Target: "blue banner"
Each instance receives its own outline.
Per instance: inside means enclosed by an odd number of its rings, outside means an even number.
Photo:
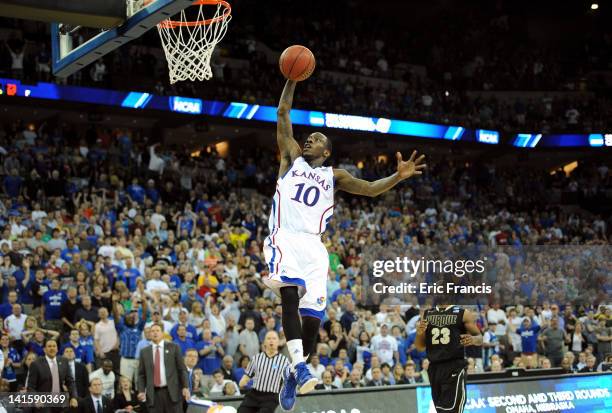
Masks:
[[[215,116],[234,119],[273,122],[277,120],[276,107],[238,102],[222,102],[175,96],[167,97],[141,92],[124,92],[85,87],[67,86],[41,82],[29,85],[17,80],[0,78],[0,94],[30,98],[60,100],[107,105],[135,109],[149,109],[175,112],[185,114]],[[458,126],[451,126],[409,121],[322,112],[306,110],[294,109],[291,113],[292,122],[297,125],[358,131],[365,132],[457,141],[468,141],[495,144],[499,143],[499,135],[498,131],[471,130]]]
[[[511,142],[513,146],[525,148],[546,147],[591,147],[595,148],[600,147],[612,147],[612,133],[604,134],[555,134],[549,135],[521,133],[514,136]]]
[[[192,115],[201,115],[266,122],[276,122],[276,107],[238,102],[223,102],[176,96],[169,97],[134,91],[126,92],[86,87],[66,86],[42,82],[31,85],[12,79],[0,78],[0,95],[40,99],[58,100],[114,106],[135,109],[148,109],[175,112]],[[330,113],[297,109],[293,109],[291,113],[292,122],[297,125],[357,131],[379,134],[386,134],[455,141],[465,141],[495,145],[501,143],[500,132],[491,130],[473,130],[462,127],[392,119]],[[541,147],[612,147],[612,134],[566,135],[548,135],[523,133],[513,136],[509,143],[516,147],[530,148]]]
[[[557,379],[514,381],[495,383],[468,384],[466,401],[464,413],[518,413],[555,412],[608,413],[612,412],[612,375],[603,375],[583,376],[579,375]],[[418,387],[417,392],[417,413],[434,413],[430,387]]]

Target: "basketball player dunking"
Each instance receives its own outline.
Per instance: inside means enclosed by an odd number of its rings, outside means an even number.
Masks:
[[[417,326],[417,333],[415,343],[417,351],[425,351],[430,362],[428,373],[434,406],[438,413],[462,413],[466,399],[465,376],[467,363],[464,350],[465,346],[477,346],[482,345],[482,335],[476,324],[476,315],[469,310],[452,305],[446,305],[433,308],[425,311]]]
[[[290,114],[296,82],[288,80],[282,93],[278,108],[277,139],[281,157],[278,179],[269,221],[270,235],[265,239],[264,252],[270,275],[263,281],[282,299],[282,323],[292,365],[285,370],[283,386],[279,395],[280,406],[287,411],[293,410],[298,390],[302,395],[312,391],[318,380],[309,372],[305,360],[308,354],[313,354],[315,342],[326,305],[326,285],[329,262],[328,254],[320,238],[333,212],[335,190],[340,190],[355,194],[374,197],[390,189],[403,180],[415,175],[420,175],[425,167],[423,154],[417,158],[416,150],[407,161],[402,160],[401,154],[397,152],[397,172],[390,176],[376,181],[370,182],[356,178],[345,170],[322,166],[331,154],[332,145],[329,138],[318,132],[309,134],[302,149],[293,137]]]

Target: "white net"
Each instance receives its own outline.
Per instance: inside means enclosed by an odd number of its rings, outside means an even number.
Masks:
[[[164,52],[168,62],[170,83],[187,80],[208,80],[213,76],[210,63],[211,57],[215,47],[225,36],[231,16],[231,9],[228,3],[224,1],[208,0],[195,1],[193,6],[181,12],[180,15],[164,21],[158,24],[158,31],[161,39]]]

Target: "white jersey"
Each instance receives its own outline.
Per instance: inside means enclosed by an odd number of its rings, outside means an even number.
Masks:
[[[278,179],[269,221],[269,228],[271,235],[280,228],[292,232],[314,234],[322,234],[333,214],[334,198],[334,179],[332,167],[321,167],[313,168],[301,157],[297,157],[286,174]]]

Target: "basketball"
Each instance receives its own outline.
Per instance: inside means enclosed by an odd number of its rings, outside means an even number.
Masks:
[[[279,65],[281,72],[285,78],[296,81],[301,81],[305,80],[311,76],[315,68],[316,62],[313,53],[306,47],[299,45],[293,45],[284,50],[279,59]]]

